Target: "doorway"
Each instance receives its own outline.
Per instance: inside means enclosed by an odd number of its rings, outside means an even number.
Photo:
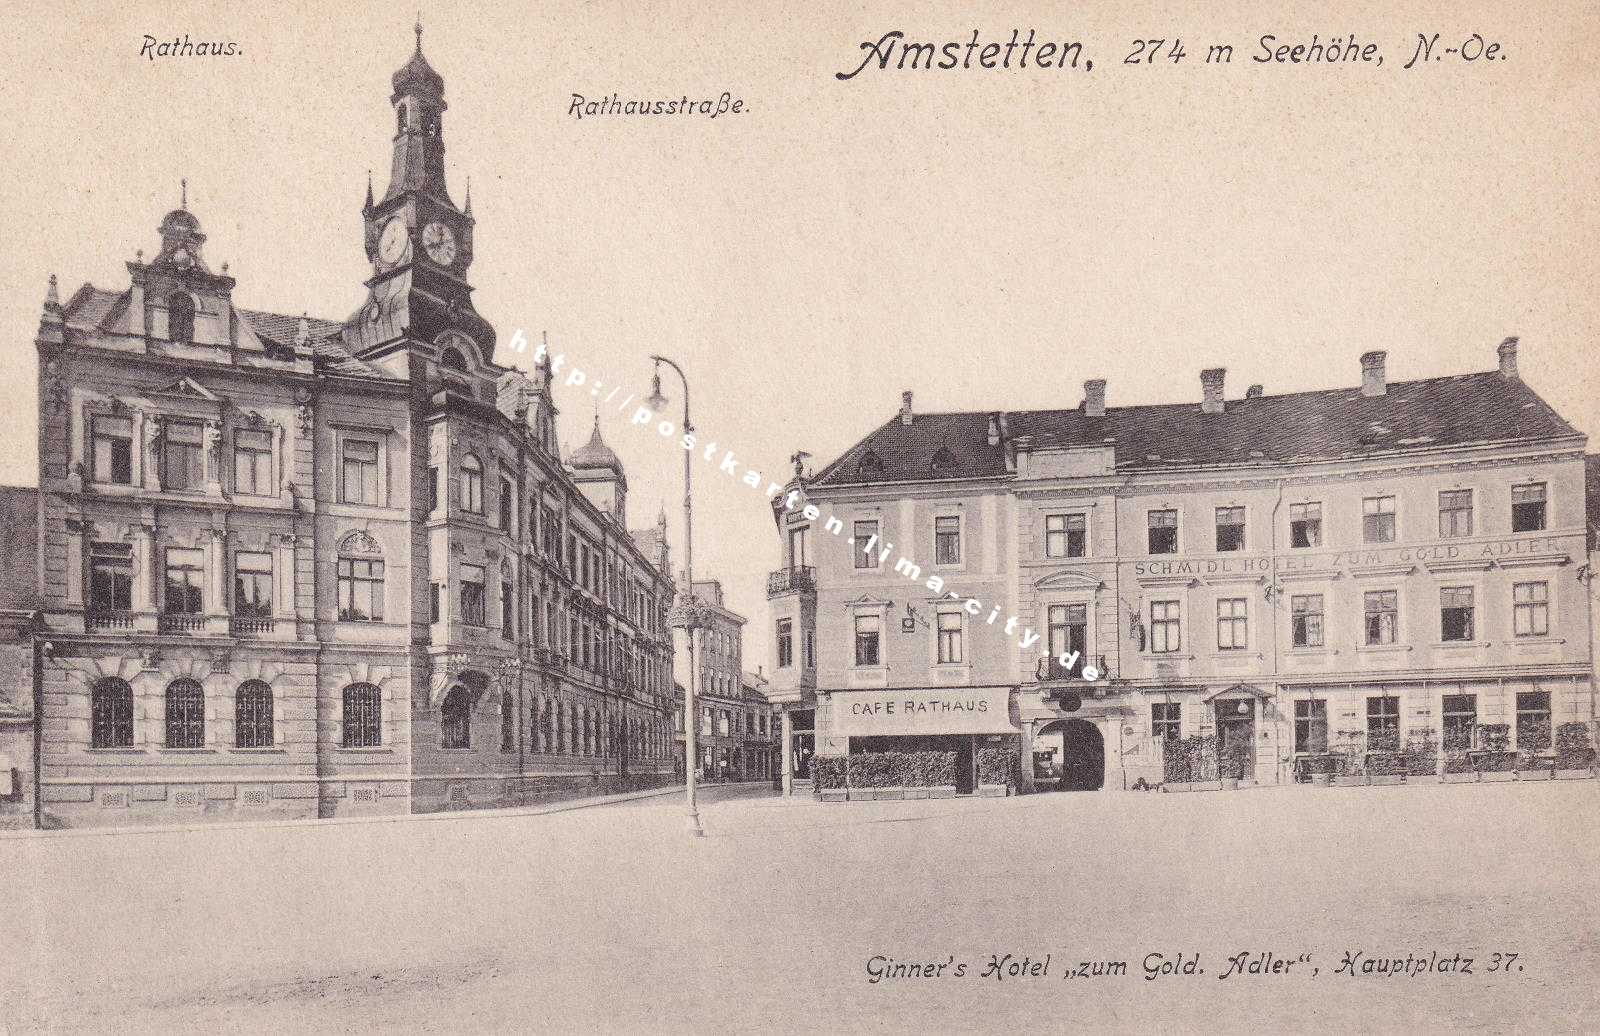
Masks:
[[[1219,770],[1222,777],[1252,777],[1254,773],[1255,703],[1252,699],[1219,700],[1216,705],[1218,740],[1217,747]]]
[[[1101,789],[1104,783],[1105,753],[1103,737],[1095,724],[1081,718],[1050,722],[1035,736],[1033,756],[1035,785],[1042,790],[1085,791]]]

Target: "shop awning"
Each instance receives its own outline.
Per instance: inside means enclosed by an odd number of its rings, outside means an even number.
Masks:
[[[831,693],[833,732],[839,736],[873,736],[1016,733],[1019,729],[1012,719],[1010,711],[1011,687],[1002,686],[974,688],[934,688],[891,690],[842,690]]]

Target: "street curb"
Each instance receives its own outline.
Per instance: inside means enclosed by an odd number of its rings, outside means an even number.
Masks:
[[[475,819],[497,819],[544,815],[684,793],[681,784],[663,788],[569,800],[537,806],[461,810],[374,816],[318,818],[251,821],[221,821],[210,823],[132,825],[111,827],[0,831],[0,841],[140,834],[156,835],[170,833],[205,831],[251,830],[305,827],[314,828],[383,823],[445,821]],[[770,781],[733,782],[710,786],[717,788],[769,787]],[[707,786],[701,785],[699,791],[707,791]]]

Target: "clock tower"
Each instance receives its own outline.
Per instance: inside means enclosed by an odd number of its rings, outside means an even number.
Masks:
[[[374,202],[370,180],[363,210],[366,254],[373,268],[364,305],[348,320],[344,338],[356,355],[402,373],[413,358],[440,363],[445,340],[457,349],[470,342],[480,363],[493,360],[495,330],[474,310],[466,274],[473,257],[473,220],[469,189],[464,208],[458,208],[448,193],[444,164],[444,82],[422,54],[420,23],[415,28],[417,45],[409,61],[393,75],[391,103],[396,120],[390,180],[381,200]]]

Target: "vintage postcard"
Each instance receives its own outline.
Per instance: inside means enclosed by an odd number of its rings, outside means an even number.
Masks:
[[[1595,561],[1600,543],[1596,145],[1600,13],[1569,3],[748,3],[106,4],[67,0],[7,14],[4,171],[14,212],[0,292],[0,714],[0,1032],[1015,1033],[1593,1032],[1600,960]]]

